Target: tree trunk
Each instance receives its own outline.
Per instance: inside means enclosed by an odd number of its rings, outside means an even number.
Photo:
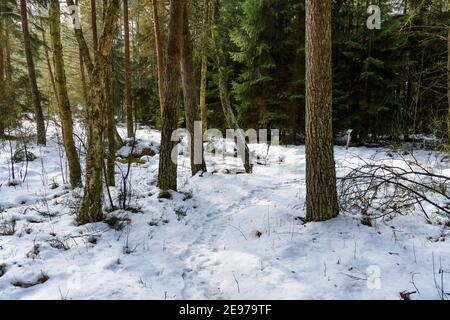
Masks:
[[[87,87],[85,71],[84,60],[80,50],[79,49],[79,53],[80,71],[80,76],[82,87],[83,98],[84,108],[86,108],[88,103],[88,91]]]
[[[4,105],[3,105],[5,90],[4,91],[5,85],[4,86],[5,78],[4,50],[5,34],[4,36],[5,24],[4,22],[5,18],[4,16],[0,16],[0,100],[0,114],[4,114]],[[6,125],[4,117],[0,117],[0,138],[3,138],[5,133],[5,127]],[[0,12],[3,13],[5,12],[5,5],[4,0],[0,0]]]
[[[250,154],[248,146],[245,137],[242,133],[241,129],[238,123],[231,105],[229,88],[228,87],[228,83],[224,58],[225,57],[221,56],[217,58],[219,67],[219,91],[222,107],[227,123],[230,128],[234,129],[237,134],[237,140],[240,145],[244,147],[243,163],[246,173],[252,173],[253,170],[250,161]]]
[[[42,28],[42,39],[44,46],[44,54],[46,61],[50,81],[55,98],[58,106],[60,106],[59,98],[57,90],[54,76],[52,68],[51,63],[50,57],[47,45],[46,34],[44,28]]]
[[[80,28],[74,28],[75,37],[76,37],[79,46],[79,50],[81,54],[88,73],[88,77],[91,79],[94,67],[94,65],[91,58],[89,48],[86,41],[84,37],[84,34],[82,29],[80,25]],[[72,0],[67,0],[66,2],[68,7],[76,5],[75,4],[73,0]]]
[[[131,78],[130,55],[130,33],[129,28],[128,5],[128,0],[123,0],[123,8],[124,30],[124,41],[125,77],[125,100],[126,106],[127,128],[127,134],[128,138],[132,138],[134,136],[133,117],[132,99],[131,86]]]
[[[5,78],[7,82],[11,83],[12,79],[12,72],[11,55],[10,34],[10,30],[8,24],[9,20],[8,18],[5,22],[5,40],[4,44],[5,56],[5,62],[4,66]]]
[[[162,119],[161,142],[159,167],[158,182],[158,187],[164,191],[171,190],[177,191],[177,163],[172,161],[171,154],[173,149],[177,144],[171,141],[172,133],[177,129],[180,100],[179,94],[180,76],[180,44],[183,22],[183,7],[185,0],[170,0],[170,18],[169,23],[167,55],[164,66],[164,84],[162,87],[162,94],[160,98],[162,102]]]
[[[206,165],[203,156],[203,137],[199,137],[201,140],[201,148],[202,164],[196,164],[195,161],[194,125],[197,109],[197,100],[198,102],[197,92],[195,86],[195,79],[193,61],[193,49],[191,36],[189,26],[187,3],[185,3],[183,9],[183,29],[181,43],[181,72],[183,91],[185,113],[186,127],[191,136],[190,147],[190,154],[191,172],[194,177],[199,171],[206,172]]]
[[[202,34],[201,43],[201,71],[200,94],[200,109],[202,125],[202,132],[204,133],[208,128],[207,109],[206,100],[207,78],[208,65],[207,52],[208,44],[209,22],[209,0],[204,0],[204,18]]]
[[[51,39],[55,72],[56,87],[59,105],[59,111],[61,119],[64,146],[68,160],[70,181],[72,188],[80,187],[82,183],[81,178],[81,168],[78,155],[73,138],[73,121],[70,102],[68,95],[66,79],[63,56],[63,49],[61,41],[60,26],[60,9],[59,0],[50,0],[49,15]]]
[[[112,81],[113,79],[112,62],[113,64],[111,54],[108,58],[108,65],[105,80],[107,93],[106,100],[107,116],[106,133],[107,145],[108,147],[106,156],[107,160],[106,175],[106,184],[111,187],[115,186],[115,177],[116,143],[116,139],[115,134],[116,130],[115,115],[115,110],[113,100],[113,93],[114,87]]]
[[[82,87],[83,99],[84,107],[85,109],[88,103],[88,92],[86,80],[85,69],[83,56],[80,48],[78,49],[80,68],[79,67],[80,75],[80,76]],[[75,0],[75,4],[78,5],[79,5],[79,1],[77,0]]]
[[[243,147],[244,154],[240,156],[243,157],[243,163],[246,173],[252,173],[253,170],[250,161],[250,152],[244,136],[238,123],[231,105],[230,94],[228,86],[228,79],[226,69],[226,58],[223,46],[223,39],[225,30],[222,30],[219,24],[220,12],[220,1],[216,0],[214,11],[214,22],[216,30],[215,29],[213,40],[213,45],[216,51],[216,57],[219,76],[219,93],[223,111],[227,123],[230,128],[234,129],[237,135],[238,144]]]
[[[109,55],[112,49],[113,40],[117,30],[117,24],[120,13],[120,0],[110,0],[106,12],[103,31],[99,40],[99,45],[95,55],[95,62],[92,76],[90,94],[90,103],[88,109],[88,138],[89,142],[86,163],[86,179],[84,196],[80,210],[78,214],[78,220],[81,224],[99,221],[103,219],[102,205],[103,187],[103,156],[104,152],[103,145],[104,129],[106,113],[106,86],[105,79],[108,66],[107,61]]]
[[[448,55],[447,70],[447,89],[448,107],[448,113],[449,111],[448,120],[448,136],[450,140],[450,28],[449,26],[448,33],[447,45],[448,47],[448,52],[447,57]]]
[[[164,83],[163,76],[163,63],[164,57],[163,57],[161,37],[160,31],[158,9],[157,0],[152,0],[153,14],[153,23],[155,42],[155,47],[157,62],[158,89],[159,91],[160,103],[161,115],[162,113],[162,98],[163,92],[162,88]]]
[[[97,22],[97,17],[96,0],[91,0],[91,22],[92,30],[93,42],[93,46],[94,52],[98,50],[98,41]]]
[[[331,57],[332,53],[331,36],[331,1],[309,0],[306,4],[306,177],[307,193],[306,197],[307,221],[322,221],[335,217],[338,213],[338,206],[336,186],[336,177],[333,146],[332,117],[332,70]]]
[[[0,109],[1,114],[7,113],[8,106],[3,102],[5,102],[4,98],[7,93],[6,88],[12,81],[12,74],[11,57],[10,34],[9,29],[11,24],[9,19],[6,15],[0,18],[0,24],[3,28],[3,31],[0,30],[0,47],[3,51],[1,53],[3,57],[0,61],[0,69],[2,69],[0,72],[0,99],[2,99],[0,103],[1,108]],[[8,122],[10,120],[4,117],[0,117],[0,136],[5,135],[5,131],[9,125]],[[6,0],[0,0],[1,7],[0,11],[10,13],[11,11],[6,4]]]
[[[22,30],[23,34],[24,48],[27,64],[29,82],[36,119],[37,135],[37,144],[46,146],[46,136],[44,118],[37,84],[35,68],[32,53],[31,42],[28,27],[27,5],[26,0],[20,0],[20,9]]]

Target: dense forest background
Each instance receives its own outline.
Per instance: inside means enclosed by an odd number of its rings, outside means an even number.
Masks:
[[[450,0],[18,0],[0,0],[0,296],[10,298],[156,298],[163,299],[322,298],[430,299],[448,299],[450,254],[448,243],[450,223]],[[84,286],[63,285],[82,278]]]
[[[395,139],[405,134],[432,133],[438,136],[446,136],[448,107],[447,94],[447,37],[450,14],[446,9],[446,1],[419,0],[377,1],[345,0],[333,2],[333,109],[335,134],[353,128],[355,142],[376,140],[378,136],[387,135]],[[305,84],[305,23],[304,0],[228,0],[221,3],[222,12],[218,24],[224,32],[220,32],[226,50],[226,69],[231,89],[232,104],[236,111],[239,123],[244,128],[277,128],[281,130],[283,143],[303,143],[305,104],[304,94]],[[129,5],[132,103],[136,121],[159,128],[160,118],[152,8],[150,0],[130,0]],[[20,115],[33,111],[31,94],[29,89],[18,5],[16,1],[2,0],[2,71],[7,75],[0,92],[1,132],[20,124]],[[196,86],[200,86],[202,53],[206,53],[208,66],[206,98],[208,127],[222,128],[226,127],[218,95],[218,73],[215,57],[216,53],[210,39],[202,38],[205,26],[213,29],[214,7],[207,1],[191,1],[189,5],[191,30],[193,39]],[[47,1],[28,1],[30,31],[40,97],[45,115],[56,115],[57,104],[54,92],[48,24]],[[63,23],[62,39],[69,96],[76,117],[83,118],[83,109],[86,104],[86,76],[83,68],[68,9],[64,2],[62,9],[67,23]],[[111,58],[112,76],[112,100],[118,120],[125,120],[125,80],[124,35],[122,23],[115,37]],[[372,2],[383,8],[381,29],[369,30],[366,26],[367,8]],[[92,46],[90,1],[81,0],[79,4],[86,41]],[[168,3],[158,1],[163,43],[167,37]],[[102,3],[97,8],[98,24],[102,22]],[[181,111],[179,124],[183,124],[184,111]]]

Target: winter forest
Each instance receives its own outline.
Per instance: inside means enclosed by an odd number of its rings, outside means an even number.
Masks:
[[[94,299],[119,300],[450,300],[450,0],[0,0],[0,300],[90,300]]]

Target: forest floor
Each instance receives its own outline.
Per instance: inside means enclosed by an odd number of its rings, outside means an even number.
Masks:
[[[159,190],[155,185],[159,156],[144,156],[140,162],[132,165],[129,180],[131,194],[128,199],[134,212],[119,210],[109,213],[109,222],[78,226],[74,215],[82,190],[71,192],[67,185],[65,160],[61,158],[61,147],[52,128],[48,147],[27,146],[37,157],[35,161],[16,164],[14,182],[11,177],[10,142],[0,140],[0,299],[401,299],[400,292],[411,293],[410,299],[446,299],[450,297],[450,229],[436,219],[430,224],[419,211],[372,221],[372,227],[363,225],[359,214],[343,213],[338,218],[325,222],[303,224],[305,196],[305,146],[272,146],[267,154],[267,145],[250,145],[251,150],[261,159],[251,175],[234,173],[242,169],[231,155],[207,157],[208,173],[190,178],[187,159],[180,156],[179,171],[179,193],[173,193],[173,200],[158,199]],[[338,177],[343,176],[351,165],[387,153],[386,149],[349,148],[335,147]],[[418,150],[414,156],[442,174],[450,175],[449,163],[441,161],[442,154]],[[142,127],[137,133],[141,144],[158,146],[159,132]],[[120,165],[117,175],[117,187],[110,190],[114,202],[120,197],[121,169],[126,173],[127,165]]]

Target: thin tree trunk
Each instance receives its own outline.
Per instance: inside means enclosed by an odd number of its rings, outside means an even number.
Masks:
[[[68,160],[70,181],[72,188],[76,188],[82,185],[81,174],[81,168],[78,155],[73,138],[73,121],[70,102],[67,90],[66,76],[65,73],[63,55],[63,49],[61,41],[60,26],[60,9],[59,0],[50,0],[49,14],[50,26],[51,40],[53,52],[53,58],[55,70],[56,86],[59,104],[59,111],[61,119],[64,146]]]
[[[4,35],[5,23],[5,5],[4,0],[0,0],[0,52],[0,91],[3,87],[3,84],[5,72],[4,63],[4,45],[5,39]]]
[[[214,33],[213,41],[213,45],[216,51],[217,66],[219,71],[219,91],[222,107],[226,121],[229,127],[235,130],[239,146],[243,149],[243,155],[241,155],[246,173],[252,173],[253,170],[250,161],[250,152],[244,136],[235,116],[231,105],[230,92],[228,86],[228,79],[226,69],[226,58],[223,47],[224,30],[222,30],[219,24],[220,12],[220,1],[216,0],[214,11],[214,22],[216,30]]]
[[[98,50],[98,41],[97,22],[97,17],[96,0],[91,0],[91,21],[93,40],[93,46],[94,52]]]
[[[450,140],[450,28],[449,26],[448,33],[447,45],[448,47],[448,52],[447,75],[447,89],[448,107],[449,116],[448,123],[448,135]]]
[[[163,75],[163,60],[164,60],[162,48],[161,35],[160,31],[159,20],[157,0],[152,0],[153,14],[153,23],[155,42],[155,47],[157,62],[157,66],[158,86],[160,101],[161,115],[162,113],[162,97],[163,91],[162,89],[164,84]]]
[[[105,89],[106,91],[105,75],[108,67],[107,60],[112,48],[114,36],[117,30],[117,24],[120,13],[120,0],[110,0],[106,12],[104,26],[99,42],[98,50],[96,51],[94,69],[92,75],[90,94],[90,102],[88,110],[88,138],[89,142],[86,163],[86,179],[84,196],[80,210],[78,214],[78,220],[81,224],[99,221],[103,219],[102,205],[103,187],[103,156],[104,152],[103,145],[104,130],[106,114],[106,100]]]
[[[28,27],[27,5],[26,0],[20,0],[20,8],[22,31],[23,33],[24,49],[26,57],[28,73],[30,87],[35,114],[37,131],[37,143],[40,145],[46,145],[46,136],[44,118],[37,84],[35,68],[32,53],[31,42]]]
[[[331,1],[309,0],[306,4],[306,177],[307,193],[306,197],[307,221],[321,221],[335,217],[338,213],[338,206],[336,186],[336,176],[333,145],[332,118],[332,72],[331,55],[332,51],[331,40]]]
[[[4,66],[5,78],[8,83],[11,83],[12,79],[12,75],[11,54],[10,35],[9,24],[8,26],[9,19],[5,18],[4,22],[5,22],[4,30],[5,34],[4,48],[5,52],[5,62]],[[10,12],[10,9],[7,11]]]
[[[56,87],[55,79],[54,76],[51,64],[51,62],[47,45],[46,34],[44,29],[42,29],[42,39],[44,46],[44,54],[46,61],[50,81],[55,98],[58,106],[60,105],[58,93]]]
[[[183,22],[183,10],[184,0],[170,0],[170,10],[169,31],[167,53],[164,66],[164,83],[161,97],[162,103],[162,119],[161,142],[158,181],[158,187],[164,191],[171,190],[177,191],[177,163],[173,161],[171,156],[173,148],[176,146],[176,142],[171,141],[172,133],[177,129],[180,100],[179,94],[180,74],[180,44]]]
[[[127,134],[128,138],[132,138],[134,136],[133,115],[132,101],[131,84],[131,77],[130,54],[130,33],[129,28],[128,5],[128,0],[123,0],[123,8],[124,30],[124,35],[125,73],[125,102],[126,106],[127,128]]]
[[[84,104],[84,108],[86,108],[88,103],[88,92],[86,80],[85,69],[84,60],[80,50],[79,51],[80,72],[80,77],[82,86],[83,100]]]
[[[203,158],[203,137],[196,137],[201,139],[201,147],[202,163],[197,165],[195,162],[195,143],[194,124],[198,106],[197,103],[198,100],[197,93],[195,86],[195,79],[193,61],[193,49],[191,36],[189,26],[187,3],[185,3],[183,9],[183,29],[181,43],[181,72],[183,91],[185,113],[186,127],[191,136],[190,147],[190,154],[191,172],[194,177],[199,171],[206,172],[206,165]]]
[[[237,138],[238,144],[244,148],[243,163],[246,173],[252,173],[253,170],[250,161],[250,154],[249,149],[244,136],[235,116],[231,105],[229,88],[228,87],[228,82],[226,74],[226,70],[224,58],[222,55],[217,58],[219,67],[219,91],[222,107],[226,121],[229,127],[235,130],[237,134]]]
[[[80,52],[83,58],[84,63],[86,67],[89,79],[91,79],[94,67],[90,53],[89,48],[86,41],[84,37],[84,34],[82,29],[80,25],[80,28],[74,28],[75,37],[76,37],[79,47]],[[75,4],[73,0],[72,0],[67,0],[66,2],[68,7],[76,5]]]
[[[207,52],[208,45],[209,23],[209,0],[204,0],[204,17],[202,34],[201,43],[201,71],[200,94],[200,110],[202,125],[202,132],[204,133],[208,128],[207,109],[206,100],[207,78],[208,65]]]
[[[5,90],[5,77],[4,51],[5,34],[4,36],[5,25],[4,20],[5,22],[5,17],[0,15],[0,100],[0,114],[4,114],[3,105]],[[4,117],[0,117],[0,138],[3,138],[5,134],[5,125],[6,125]],[[3,15],[5,11],[5,0],[0,0],[0,11]]]
[[[83,56],[80,47],[78,50],[80,67],[79,72],[80,70],[80,76],[82,87],[83,99],[84,107],[85,109],[88,103],[88,92],[86,80],[85,69]],[[77,0],[75,0],[75,4],[78,5],[79,5],[79,1]]]
[[[108,144],[108,148],[106,156],[107,158],[107,165],[106,184],[109,186],[115,186],[115,171],[116,139],[115,134],[116,130],[114,106],[112,96],[113,98],[113,88],[112,81],[111,54],[108,60],[108,68],[106,74],[105,82],[108,90],[106,102],[107,114],[107,129],[106,136]]]

